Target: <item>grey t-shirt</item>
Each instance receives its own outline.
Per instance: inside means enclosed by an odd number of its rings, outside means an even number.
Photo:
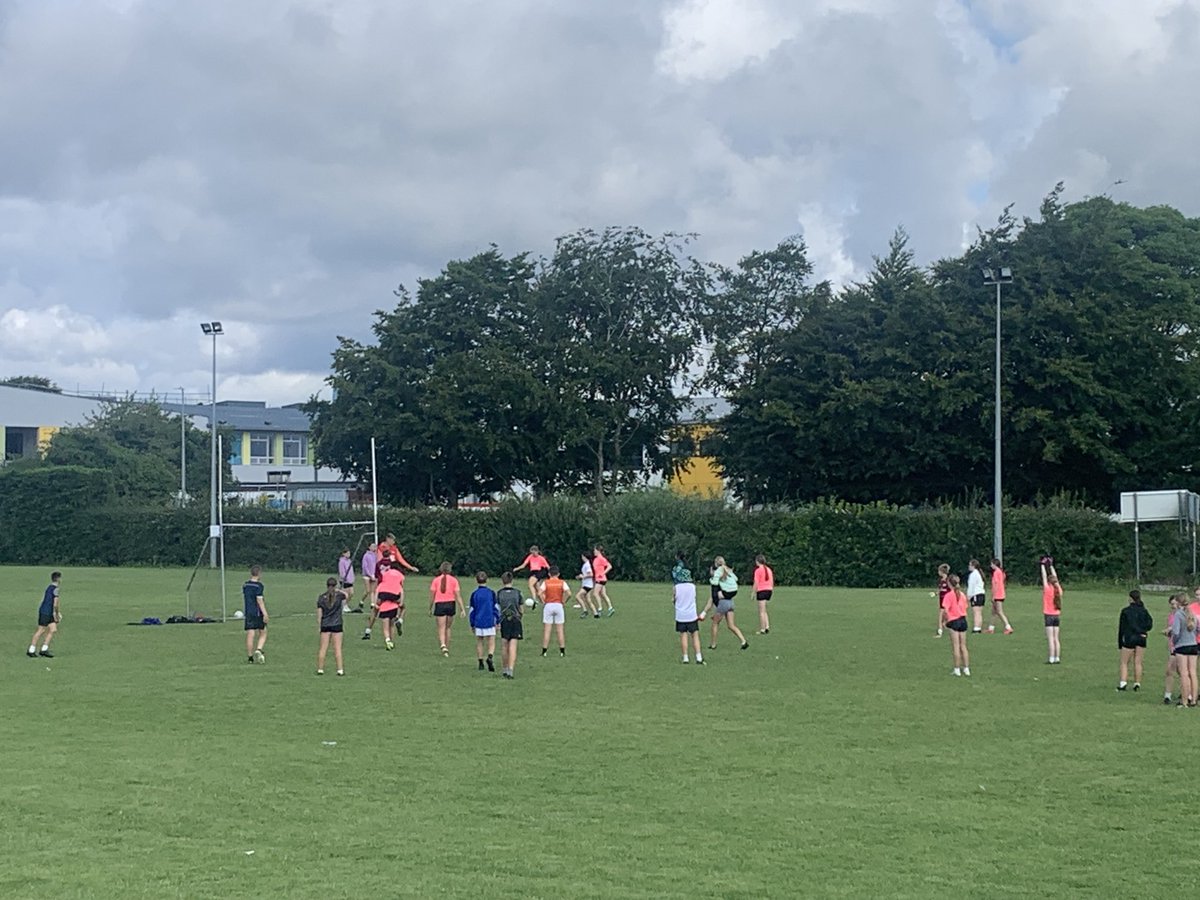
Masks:
[[[500,610],[501,620],[508,620],[522,616],[522,607],[523,599],[519,590],[513,587],[503,587],[497,592],[496,597]]]
[[[335,628],[343,626],[343,609],[345,601],[345,595],[340,591],[335,591],[333,597],[333,603],[330,607],[327,593],[323,593],[317,597],[317,606],[321,612],[321,628]]]
[[[1195,646],[1198,642],[1198,637],[1196,631],[1189,631],[1186,626],[1186,616],[1184,611],[1176,611],[1171,627],[1171,634],[1173,645],[1176,649],[1182,647]],[[1196,627],[1200,628],[1200,622]]]

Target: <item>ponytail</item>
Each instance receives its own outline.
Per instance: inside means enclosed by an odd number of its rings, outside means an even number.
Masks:
[[[1054,593],[1054,606],[1056,610],[1061,610],[1062,591],[1061,584],[1057,582],[1053,583]]]
[[[444,594],[447,588],[449,573],[452,565],[448,562],[443,562],[439,568],[441,575],[441,580],[439,590],[440,593]]]
[[[1197,619],[1195,614],[1192,610],[1190,605],[1186,601],[1184,597],[1180,610],[1184,615],[1185,626],[1187,631],[1195,633],[1197,627]]]

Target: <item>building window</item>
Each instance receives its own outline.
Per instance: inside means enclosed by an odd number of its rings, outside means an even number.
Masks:
[[[254,465],[265,465],[271,463],[270,455],[271,439],[271,435],[267,433],[251,433],[250,438],[250,443],[249,464]]]
[[[282,464],[302,465],[307,462],[307,435],[301,434],[284,434],[282,441]]]

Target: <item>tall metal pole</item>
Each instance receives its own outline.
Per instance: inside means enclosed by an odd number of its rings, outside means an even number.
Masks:
[[[994,534],[993,557],[1003,561],[1002,508],[1001,419],[1001,285],[998,279],[996,285],[995,330],[995,340],[994,455]]]
[[[187,501],[186,486],[186,419],[184,406],[185,402],[185,390],[181,385],[180,389],[181,393],[180,421],[181,423],[181,476],[180,499],[180,507],[185,506]]]
[[[212,336],[212,377],[210,423],[211,466],[210,477],[210,568],[216,569],[218,564],[217,537],[217,464],[217,447],[218,443],[216,430],[217,416],[217,333],[214,329]]]

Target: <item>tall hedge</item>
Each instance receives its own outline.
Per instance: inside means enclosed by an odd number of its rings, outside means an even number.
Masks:
[[[823,502],[792,510],[741,511],[720,502],[679,497],[663,490],[628,494],[602,502],[567,497],[507,502],[490,511],[407,508],[381,510],[380,532],[394,531],[406,556],[427,572],[448,559],[460,573],[481,569],[495,573],[519,563],[531,544],[537,543],[570,576],[576,572],[580,552],[599,542],[605,546],[618,580],[664,580],[676,550],[684,550],[699,574],[715,554],[722,554],[738,570],[748,575],[755,553],[766,553],[781,584],[881,587],[928,584],[938,562],[947,561],[961,571],[970,557],[990,558],[992,513],[987,508],[915,508]],[[65,566],[72,564],[192,566],[200,556],[207,531],[208,508],[172,509],[127,507],[111,503],[111,484],[100,471],[64,467],[0,473],[0,562]],[[1006,565],[1013,581],[1036,580],[1036,560],[1045,550],[1054,553],[1065,578],[1127,582],[1133,575],[1133,532],[1099,511],[1051,504],[1005,511]],[[365,550],[370,526],[313,529],[228,529],[225,556],[231,568],[257,563],[276,569],[331,571],[343,546]],[[1143,578],[1179,581],[1190,571],[1190,544],[1174,525],[1143,527]],[[369,519],[369,511],[230,509],[226,522],[291,523]]]

